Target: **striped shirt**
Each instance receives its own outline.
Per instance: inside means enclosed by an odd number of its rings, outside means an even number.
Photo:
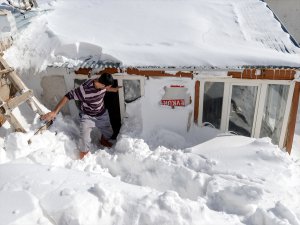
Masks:
[[[65,95],[69,100],[74,99],[74,100],[78,100],[80,104],[80,110],[84,113],[90,116],[101,116],[105,111],[106,110],[104,104],[104,98],[106,91],[106,89],[96,89],[94,85],[94,79],[91,79],[86,81],[78,87],[70,91]]]

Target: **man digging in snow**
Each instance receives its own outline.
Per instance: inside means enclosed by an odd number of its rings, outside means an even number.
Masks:
[[[79,156],[81,160],[90,150],[91,138],[90,134],[93,128],[96,127],[101,131],[102,135],[101,134],[100,144],[106,147],[111,147],[112,145],[108,140],[112,136],[113,132],[110,122],[109,114],[104,105],[104,97],[106,92],[117,92],[119,87],[113,88],[113,79],[112,75],[107,73],[103,73],[98,79],[90,79],[86,81],[78,87],[68,92],[60,101],[56,106],[53,111],[41,116],[41,119],[47,121],[54,120],[56,116],[64,105],[71,99],[78,100],[80,104],[80,136],[81,134],[80,143],[80,152]]]

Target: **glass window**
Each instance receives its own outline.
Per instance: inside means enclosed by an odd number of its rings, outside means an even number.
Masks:
[[[232,85],[232,92],[230,109],[229,126],[228,130],[236,133],[242,135],[250,137],[251,136],[254,118],[256,103],[258,88],[257,86],[252,86]]]
[[[205,82],[204,88],[204,92],[203,113],[203,117],[202,119],[203,123],[208,122],[214,126],[215,127],[219,129],[221,124],[222,109],[223,99],[224,87],[224,83],[222,82]]]
[[[268,85],[268,89],[266,98],[265,103],[264,111],[260,134],[260,137],[266,137],[266,136],[271,138],[274,144],[278,144],[283,123],[283,120],[289,91],[289,87],[288,85],[284,85],[270,84],[272,85]]]
[[[141,97],[141,91],[140,84],[140,80],[123,80],[124,92],[125,102],[128,103],[132,102]]]

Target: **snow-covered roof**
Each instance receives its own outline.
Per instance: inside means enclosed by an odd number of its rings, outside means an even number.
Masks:
[[[284,30],[281,24],[274,16],[273,12],[267,7],[266,3],[260,0],[157,0],[105,0],[88,2],[80,0],[61,0],[53,3],[54,9],[47,15],[48,27],[66,43],[79,42],[86,42],[100,46],[103,52],[116,58],[122,62],[124,66],[149,67],[153,66],[166,67],[184,67],[188,66],[205,67],[237,67],[245,65],[285,66],[300,67],[300,50],[292,40],[290,35]]]

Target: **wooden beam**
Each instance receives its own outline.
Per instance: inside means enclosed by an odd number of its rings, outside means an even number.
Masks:
[[[8,68],[6,69],[0,70],[0,75],[6,74],[11,72],[15,70],[12,68]]]
[[[6,16],[8,14],[7,11],[4,11],[0,10],[0,16]]]
[[[289,119],[287,132],[286,135],[286,139],[285,144],[286,150],[290,155],[292,148],[293,140],[294,136],[296,123],[297,115],[299,101],[300,87],[300,82],[296,82],[295,85],[293,96],[290,113]]]
[[[241,72],[237,71],[228,71],[228,76],[231,76],[232,78],[247,79],[260,79],[279,80],[294,80],[295,78],[296,70],[292,69],[263,69],[261,70],[261,74],[256,74],[257,69],[246,69]]]
[[[179,71],[174,74],[172,73],[168,73],[163,70],[140,70],[136,68],[126,68],[122,69],[118,68],[105,68],[105,69],[97,73],[96,74],[96,75],[100,75],[106,72],[112,74],[121,72],[126,73],[129,75],[136,75],[150,77],[178,77],[193,78],[193,73],[191,72],[183,72]],[[76,71],[75,70],[75,74],[86,75],[90,75],[90,74],[92,70],[91,68],[81,68]]]
[[[242,77],[240,78],[247,79],[256,79],[256,74],[255,76],[256,69],[245,69],[242,73]]]
[[[6,120],[5,116],[1,113],[0,114],[0,127],[2,127],[2,126],[6,121]]]
[[[10,80],[17,89],[18,91],[22,91],[22,90],[26,89],[26,87],[22,80],[20,79],[14,70],[12,71],[7,75]],[[5,70],[12,69],[2,57],[0,57],[0,61],[1,65],[4,69],[2,70]]]
[[[134,68],[127,68],[126,71],[127,74],[137,75],[151,77],[178,77],[193,78],[193,73],[191,72],[183,72],[179,71],[174,74],[168,73],[163,70],[141,70]]]
[[[105,68],[99,72],[94,74],[96,75],[100,75],[104,73],[108,73],[112,74],[120,72],[120,69],[116,68],[112,67],[114,68]],[[92,68],[80,68],[74,72],[76,73],[74,74],[83,75],[90,75],[92,72]]]
[[[11,125],[15,130],[17,132],[23,132],[25,133],[26,131],[17,119],[13,114],[8,114],[10,115],[6,115],[5,117]]]
[[[98,73],[99,75],[103,73],[108,73],[113,74],[121,72],[120,71],[120,69],[116,68],[105,68],[104,70]]]
[[[236,71],[228,71],[227,76],[229,76],[233,78],[242,78],[242,72]]]
[[[197,124],[198,124],[199,111],[200,91],[200,82],[198,79],[195,83],[195,93],[194,108],[194,123]]]
[[[74,74],[86,75],[90,75],[90,72],[93,70],[90,68],[80,68],[74,72],[76,73]]]
[[[30,98],[33,97],[33,93],[32,90],[29,90],[25,92],[21,95],[15,97],[9,100],[4,104],[6,104],[8,109],[11,110],[12,110],[26,101]]]

